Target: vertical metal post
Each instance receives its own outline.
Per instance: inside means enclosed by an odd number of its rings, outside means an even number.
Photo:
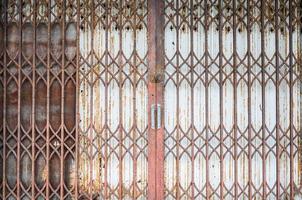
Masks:
[[[123,56],[122,52],[123,46],[122,40],[123,42],[123,1],[119,0],[119,5],[118,9],[119,11],[117,27],[118,25],[119,44],[118,61],[118,72],[117,79],[118,77],[119,95],[119,111],[118,140],[119,145],[118,150],[119,170],[119,181],[118,186],[119,184],[118,195],[118,199],[121,200],[123,199],[123,140],[124,136],[123,125],[123,112],[124,112],[122,100],[123,92],[122,74],[123,72]]]
[[[133,44],[134,53],[133,62],[134,71],[133,78],[134,85],[133,83],[133,96],[134,96],[132,104],[133,104],[134,110],[132,115],[133,121],[133,126],[136,127],[137,127],[137,118],[136,99],[137,93],[136,95],[137,70],[137,46],[136,42],[137,36],[137,13],[136,14],[135,12],[134,18],[133,21],[134,25],[133,30],[134,31],[133,36],[134,39]],[[133,144],[133,169],[132,179],[134,183],[136,183],[137,179],[137,149],[137,145],[136,141],[137,135],[136,129],[134,129],[133,132],[132,140]],[[133,199],[136,199],[137,197],[137,186],[138,185],[134,184],[133,187],[132,195]],[[137,7],[136,2],[134,4],[134,10],[137,12]]]
[[[265,135],[265,112],[266,108],[265,103],[266,102],[265,97],[265,84],[266,86],[265,79],[265,43],[264,45],[265,40],[264,36],[265,32],[265,1],[261,0],[261,19],[260,17],[261,23],[261,29],[260,27],[261,35],[261,77],[262,97],[262,125],[261,129],[262,135],[262,155],[261,153],[262,159],[262,186],[263,191],[262,198],[266,200],[266,161],[265,163],[266,157],[265,158],[266,153],[266,149],[265,144],[266,144]]]
[[[47,64],[46,68],[47,72],[47,89],[46,112],[46,145],[46,164],[45,168],[47,173],[45,179],[46,195],[46,199],[49,199],[50,193],[50,188],[49,179],[50,181],[49,174],[50,152],[50,113],[49,115],[50,107],[50,86],[51,80],[50,76],[51,66],[51,55],[50,51],[51,37],[51,2],[48,2],[47,9]]]
[[[194,91],[193,87],[194,77],[193,73],[194,69],[194,48],[193,27],[194,27],[193,16],[194,12],[193,11],[193,0],[190,0],[190,7],[189,9],[191,14],[190,15],[190,25],[192,27],[188,30],[190,30],[190,72],[191,70],[190,77],[191,84],[190,91],[192,96],[190,102],[191,106],[190,113],[191,120],[190,131],[191,136],[190,143],[191,152],[190,153],[192,167],[191,174],[192,179],[190,185],[191,188],[190,199],[194,199],[194,192],[195,194],[194,188],[194,184],[195,182],[194,177],[195,169],[194,165],[195,161],[194,156]]]
[[[204,2],[205,16],[204,25],[205,23],[205,88],[205,121],[206,139],[205,144],[206,142],[206,171],[209,172],[209,125],[209,101],[208,103],[209,95],[209,50],[208,31],[210,26],[208,22],[209,15],[208,8],[208,0],[205,0]],[[206,200],[209,200],[210,198],[210,190],[209,173],[206,173]]]
[[[236,19],[237,13],[236,1],[234,0],[233,0],[232,5],[232,14],[233,22],[232,20],[233,25],[232,30],[233,28],[233,50],[232,54],[233,60],[233,64],[232,68],[233,72],[233,99],[234,97],[233,104],[233,113],[234,119],[233,124],[234,134],[233,138],[234,142],[234,180],[235,178],[234,183],[235,191],[234,198],[238,200],[238,151],[237,153],[238,147],[238,143],[237,138],[238,140],[237,131],[238,133],[237,110],[237,88],[239,84],[237,80],[237,70],[238,72],[237,66],[238,68],[237,59],[237,36],[237,23]],[[240,59],[238,59],[239,61],[240,63]]]
[[[279,32],[279,9],[278,0],[275,0],[275,22],[274,20],[275,25],[274,30],[275,28],[275,56],[276,62],[275,60],[276,67],[275,65],[276,71],[276,170],[277,174],[276,181],[276,199],[280,199],[280,152],[279,148],[280,144],[280,124],[279,105],[280,107],[279,98],[280,98],[279,91],[279,87],[280,83],[279,78]]]
[[[156,119],[151,119],[152,116],[151,113],[152,106],[157,105],[161,106],[160,112],[163,112],[163,85],[164,77],[163,73],[164,59],[163,54],[164,56],[163,27],[164,20],[163,17],[163,1],[153,0],[148,0],[148,48],[149,48],[148,53],[149,77],[148,84],[148,125],[149,129],[148,138],[148,197],[149,200],[155,200],[164,199],[164,140],[163,117],[160,122],[160,126],[151,127],[151,121]],[[164,115],[162,113],[158,115],[161,117]]]
[[[109,76],[109,71],[108,66],[109,68],[109,52],[108,48],[109,44],[109,26],[110,28],[109,20],[109,16],[110,14],[108,6],[108,0],[105,1],[107,2],[105,2],[107,6],[106,13],[105,26],[106,30],[105,37],[106,42],[105,46],[106,50],[105,63],[106,69],[105,76],[105,80],[106,84],[108,84]],[[104,194],[106,200],[109,196],[108,185],[108,154],[109,150],[108,145],[109,147],[108,142],[105,143],[105,147],[104,166],[105,164],[104,171]],[[108,91],[108,87],[109,86],[105,87],[105,132],[105,140],[108,141],[109,135],[108,126],[109,128],[108,118],[109,120],[108,111],[109,104]]]
[[[20,151],[21,141],[21,112],[20,114],[21,106],[21,86],[22,80],[21,82],[22,76],[21,78],[22,58],[22,25],[23,15],[22,17],[23,2],[24,1],[20,0],[17,2],[19,3],[18,8],[19,19],[18,24],[18,32],[20,40],[18,46],[19,44],[18,55],[17,67],[18,85],[18,90],[17,94],[18,98],[17,102],[17,108],[18,112],[17,116],[17,153],[16,151],[17,159],[17,167],[16,165],[17,171],[16,175],[17,179],[16,186],[17,190],[16,195],[17,193],[17,199],[19,199],[21,195],[20,192],[20,184],[21,186],[20,179],[20,167],[21,163],[20,161],[21,155]]]
[[[78,180],[79,154],[79,128],[79,94],[80,86],[79,88],[80,83],[79,78],[80,58],[80,50],[79,45],[80,41],[79,36],[80,38],[80,0],[76,0],[76,21],[77,19],[76,26],[76,74],[76,90],[75,88],[76,94],[76,104],[75,108],[76,110],[75,115],[76,113],[76,118],[75,123],[76,121],[75,128],[75,143],[76,141],[75,150],[75,163],[74,184],[74,188],[75,196],[74,194],[75,199],[78,199],[79,192],[78,191],[78,186],[79,182]]]
[[[219,20],[218,18],[219,34],[219,100],[219,111],[220,115],[219,132],[220,136],[219,137],[220,146],[219,148],[220,150],[219,154],[220,164],[220,192],[219,194],[220,198],[223,198],[224,192],[224,172],[223,157],[224,159],[223,152],[224,143],[223,138],[224,127],[223,120],[223,68],[223,21],[222,23],[223,13],[222,5],[223,1],[222,0],[218,0],[218,14]]]
[[[62,1],[61,4],[62,13],[60,25],[62,37],[62,42],[61,59],[61,75],[60,79],[61,87],[61,100],[60,98],[61,104],[61,113],[60,132],[60,181],[60,198],[64,200],[64,153],[65,155],[64,148],[64,137],[65,133],[64,120],[64,113],[65,85],[65,70],[64,72],[65,66],[65,34],[66,26],[65,22],[66,16],[66,1]]]
[[[89,89],[91,94],[90,97],[91,98],[86,100],[89,101],[89,110],[90,120],[88,125],[89,127],[88,136],[89,134],[89,141],[93,141],[93,137],[92,120],[94,112],[93,107],[93,87],[90,87]],[[93,180],[93,156],[89,156],[89,163],[90,161],[89,170],[89,182],[90,188],[89,186],[88,191],[89,199],[93,199],[93,190],[92,192]],[[94,48],[94,44],[95,40],[94,41],[95,27],[94,23],[95,17],[95,12],[92,12],[91,15],[91,22],[90,20],[91,29],[90,50],[92,55],[93,55]],[[89,59],[89,67],[93,69],[94,67],[94,63],[93,56],[91,56]],[[93,146],[91,145],[89,145],[89,155],[93,155]],[[90,7],[91,6],[93,9],[95,6],[94,1],[91,1]],[[89,78],[89,82],[93,82],[93,78],[90,74]]]
[[[3,47],[4,47],[3,52],[3,97],[3,123],[2,127],[3,131],[3,164],[2,162],[3,168],[3,173],[2,180],[3,178],[2,185],[2,198],[5,199],[6,197],[6,150],[6,140],[7,136],[6,127],[6,99],[7,87],[6,89],[7,82],[6,78],[7,70],[7,64],[6,66],[7,60],[7,11],[6,13],[7,7],[7,1],[5,0],[3,2],[3,15],[1,12],[1,17],[3,17],[3,34],[4,38]]]
[[[34,0],[33,3],[33,34],[34,32],[33,39],[33,48],[34,52],[33,53],[32,73],[32,98],[31,123],[31,134],[32,145],[31,143],[32,152],[31,159],[32,161],[31,166],[32,164],[31,171],[31,176],[32,174],[31,181],[31,199],[34,200],[35,198],[35,104],[36,100],[35,102],[36,79],[35,75],[36,71],[36,35],[37,35],[36,31],[36,27],[37,21],[36,22],[37,14],[37,4],[36,0]]]
[[[252,125],[251,106],[251,87],[252,83],[251,74],[251,38],[249,32],[250,34],[251,26],[251,4],[250,0],[247,0],[247,30],[246,28],[247,34],[247,48],[248,70],[248,84],[247,82],[248,88],[248,199],[252,199],[252,151],[252,135],[251,137],[252,131]]]
[[[293,10],[293,1],[289,0],[289,77],[289,86],[290,90],[289,109],[289,121],[290,141],[290,184],[289,182],[290,190],[290,199],[294,199],[294,150],[294,146],[293,139],[294,141],[293,116],[293,98],[294,100],[293,93],[293,75],[294,71],[293,56]]]

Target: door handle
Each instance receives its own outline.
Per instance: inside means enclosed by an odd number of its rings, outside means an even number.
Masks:
[[[161,128],[161,105],[159,104],[153,104],[151,107],[151,128],[153,129],[157,129]]]

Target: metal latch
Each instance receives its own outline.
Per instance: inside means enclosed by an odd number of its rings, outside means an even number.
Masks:
[[[157,129],[161,128],[161,105],[159,104],[153,104],[151,107],[151,128],[153,129]]]

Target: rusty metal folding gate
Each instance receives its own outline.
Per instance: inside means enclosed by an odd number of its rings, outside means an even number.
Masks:
[[[301,1],[297,0],[80,0],[1,0],[0,59],[0,166],[0,199],[39,199],[157,199],[302,199],[301,176],[301,24]]]

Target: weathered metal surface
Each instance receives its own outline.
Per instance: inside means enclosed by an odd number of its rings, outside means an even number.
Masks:
[[[300,5],[299,1],[213,0],[202,1],[194,0],[165,0],[165,142],[165,199],[301,199],[301,176],[299,172],[299,146],[301,127],[301,97],[300,93],[301,81],[298,68],[301,67]]]
[[[80,90],[79,109],[80,120],[79,127],[80,142],[79,147],[79,173],[81,198],[88,199],[147,199],[147,149],[148,142],[147,127],[148,123],[147,112],[148,93],[147,86],[147,75],[148,71],[147,64],[147,0],[130,1],[80,0],[80,9],[81,18],[80,27],[80,43],[79,86]]]
[[[77,144],[76,125],[76,84],[77,59],[76,8],[72,5],[75,1],[49,1],[45,0],[33,1],[20,0],[16,1],[1,1],[1,85],[1,122],[1,168],[1,199],[41,199],[72,199],[77,198],[76,182],[76,148]]]
[[[297,0],[274,1],[258,0],[104,0],[1,0],[0,20],[0,200],[31,199],[175,199],[302,199],[301,187],[301,90],[301,2]]]
[[[157,120],[155,119],[158,115],[163,116],[163,112],[164,107],[163,100],[163,88],[164,50],[164,32],[163,25],[164,27],[163,8],[163,1],[149,0],[148,3],[148,51],[148,67],[149,71],[148,86],[148,129],[148,195],[148,199],[154,200],[159,199],[164,199],[164,160],[164,126],[162,119]],[[154,128],[151,121],[160,121],[160,124],[157,124]],[[157,106],[156,114],[152,115],[153,106]],[[163,109],[157,109],[162,107]]]
[[[4,105],[5,99],[5,95],[4,97],[5,91],[7,89],[4,88],[5,72],[4,67],[5,69],[4,63],[5,65],[4,58],[4,51],[5,53],[4,42],[5,29],[4,22],[4,14],[3,9],[4,11],[4,7],[2,4],[0,7],[0,57],[0,200],[3,200],[3,191],[4,175],[5,171],[4,168],[3,157],[5,150],[4,139],[4,118],[5,112],[4,114],[5,107],[5,103]]]

